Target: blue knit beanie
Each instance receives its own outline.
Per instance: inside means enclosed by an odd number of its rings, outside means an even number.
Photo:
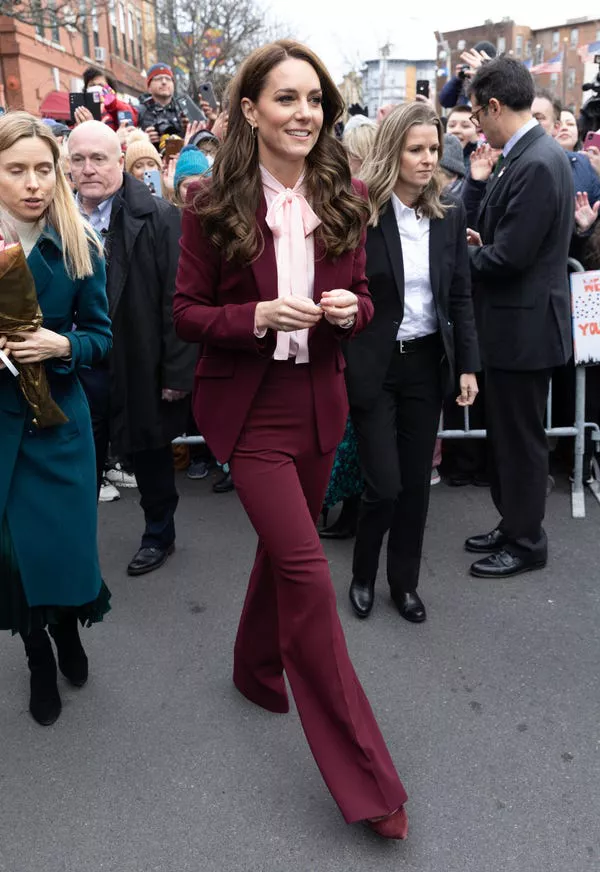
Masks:
[[[205,154],[196,146],[188,145],[182,149],[177,160],[174,179],[174,185],[176,192],[180,183],[187,177],[197,175],[209,174],[210,164]]]

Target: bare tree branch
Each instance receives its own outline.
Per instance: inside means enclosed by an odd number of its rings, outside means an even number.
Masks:
[[[46,29],[50,31],[64,29],[72,33],[88,31],[92,21],[91,0],[73,0],[69,2],[63,0],[21,0],[0,0],[0,15],[8,17],[25,24]],[[95,0],[96,15],[105,11],[108,5],[108,0]]]
[[[207,79],[213,80],[216,90],[222,91],[236,68],[246,55],[259,45],[276,37],[272,26],[266,23],[264,10],[257,0],[156,0],[158,28],[158,53],[161,60],[170,63],[178,70],[180,83],[185,85],[192,97],[196,98],[200,84]],[[282,26],[276,24],[281,36]]]

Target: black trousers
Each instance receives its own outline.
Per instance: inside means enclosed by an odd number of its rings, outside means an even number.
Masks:
[[[178,500],[172,451],[170,444],[159,448],[135,452],[131,456],[140,495],[140,503],[145,515],[145,529],[141,543],[142,547],[168,548],[175,540],[174,516]],[[110,391],[109,370],[105,368],[94,368],[80,372],[80,377],[90,408],[96,455],[97,491],[98,495],[102,482],[105,462],[108,452],[110,433]]]
[[[352,407],[351,413],[357,436],[359,456],[365,481],[365,489],[362,497],[353,557],[353,577],[363,582],[375,581],[384,534],[389,530],[387,557],[387,576],[392,594],[415,590],[418,584],[424,532],[428,508],[433,454],[442,403],[441,363],[442,345],[437,334],[416,350],[402,355],[397,343],[381,394],[373,406],[366,411]]]
[[[527,371],[512,371],[486,368],[486,413],[491,461],[490,468],[492,497],[502,519],[499,526],[509,540],[508,550],[518,555],[535,554],[544,557],[547,552],[547,538],[542,526],[545,510],[548,470],[548,446],[545,431],[545,413],[551,370]]]

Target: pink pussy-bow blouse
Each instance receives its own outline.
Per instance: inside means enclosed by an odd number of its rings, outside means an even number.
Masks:
[[[267,207],[266,222],[273,234],[278,277],[278,297],[293,296],[313,299],[314,289],[314,231],[321,222],[304,197],[303,175],[292,189],[286,188],[261,165],[261,174]],[[278,331],[276,349],[273,356],[275,360],[285,360],[294,356],[297,364],[309,362],[308,341],[308,328],[290,332]]]

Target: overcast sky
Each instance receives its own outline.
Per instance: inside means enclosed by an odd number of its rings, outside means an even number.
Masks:
[[[390,41],[394,55],[413,59],[435,57],[434,30],[448,31],[480,24],[488,17],[498,22],[502,17],[510,16],[518,23],[536,28],[559,24],[569,17],[600,17],[600,4],[595,0],[571,0],[567,4],[559,0],[506,0],[502,2],[491,0],[484,4],[472,4],[456,2],[452,0],[424,0],[422,5],[426,13],[420,17],[410,11],[390,13],[394,8],[418,5],[397,2],[399,0],[296,0],[276,3],[272,0],[271,7],[279,20],[289,23],[298,38],[307,42],[324,60],[336,80],[353,67],[358,69],[361,62],[377,56],[377,48]]]

